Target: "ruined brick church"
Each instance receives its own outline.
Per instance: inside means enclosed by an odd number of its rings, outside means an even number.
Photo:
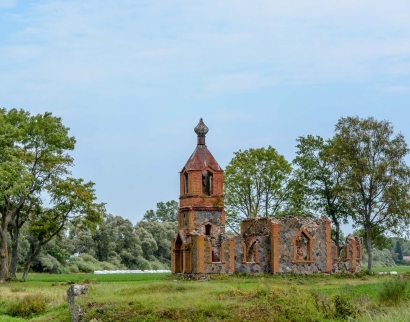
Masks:
[[[171,273],[195,274],[244,272],[245,273],[284,273],[291,272],[298,273],[333,272],[346,271],[355,272],[360,270],[363,244],[362,238],[348,235],[343,251],[344,256],[340,257],[338,250],[331,238],[331,222],[325,217],[320,218],[294,217],[271,217],[247,219],[242,222],[240,235],[235,237],[227,236],[225,232],[225,219],[223,185],[223,171],[204,143],[208,128],[201,119],[194,130],[198,136],[197,147],[180,172],[180,205],[178,215],[178,231],[171,243]]]

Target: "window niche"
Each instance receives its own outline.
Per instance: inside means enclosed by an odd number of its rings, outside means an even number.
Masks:
[[[312,242],[313,240],[309,233],[303,228],[301,228],[293,239],[292,241],[293,243],[293,263],[310,263],[314,262],[312,256]]]
[[[254,263],[259,264],[259,240],[254,237],[256,236],[251,236],[247,238],[247,239],[243,244],[243,263]]]
[[[188,174],[186,171],[183,176],[184,178],[184,193],[186,196],[189,192],[188,187]]]
[[[212,194],[213,184],[213,176],[212,172],[208,171],[204,171],[202,174],[202,191],[204,195],[209,196]]]
[[[213,263],[218,262],[216,263],[221,262],[221,248],[219,247],[212,247],[212,251],[211,255],[212,257],[212,261]]]
[[[205,227],[205,235],[208,236],[212,236],[212,225],[210,224],[206,224]]]

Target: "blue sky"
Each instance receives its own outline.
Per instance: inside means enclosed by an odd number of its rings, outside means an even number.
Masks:
[[[120,0],[112,1],[78,0],[68,1],[36,1],[0,0],[0,107],[25,109],[34,114],[49,111],[62,118],[77,140],[73,174],[95,182],[99,199],[107,203],[108,211],[136,222],[159,202],[178,198],[179,172],[195,148],[196,138],[193,129],[201,116],[208,126],[207,145],[223,168],[227,165],[236,150],[272,146],[290,161],[294,158],[296,138],[309,134],[331,137],[338,118],[346,116],[374,117],[391,121],[397,132],[401,132],[410,140],[410,1],[351,0],[337,1],[300,0],[288,1],[263,0],[243,1],[175,1],[171,0],[141,1]]]

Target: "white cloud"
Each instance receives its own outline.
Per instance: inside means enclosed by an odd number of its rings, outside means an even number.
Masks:
[[[4,82],[17,82],[24,87],[25,80],[37,79],[49,93],[61,93],[63,89],[124,83],[147,88],[154,86],[160,82],[164,88],[175,87],[192,87],[206,95],[215,95],[253,90],[285,83],[292,84],[350,81],[360,82],[387,76],[410,75],[410,68],[401,68],[410,58],[410,24],[406,13],[410,13],[410,2],[401,0],[387,3],[380,0],[346,1],[297,0],[290,2],[260,0],[250,1],[238,0],[201,2],[145,1],[136,3],[132,1],[101,2],[94,0],[82,1],[62,1],[36,2],[22,14],[13,18],[19,25],[21,31],[9,37],[14,41],[0,45],[0,66],[13,71]]]

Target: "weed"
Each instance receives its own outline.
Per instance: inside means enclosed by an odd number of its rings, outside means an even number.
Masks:
[[[378,297],[378,301],[388,306],[395,306],[397,305],[408,297],[407,293],[408,283],[406,280],[403,280],[396,278],[387,281],[383,283],[381,289],[379,290]]]
[[[19,292],[24,292],[26,291],[26,287],[20,286],[11,286],[10,288],[10,292],[16,293]]]
[[[351,297],[348,294],[344,293],[346,294],[340,293],[342,294],[338,294],[334,295],[332,299],[334,304],[334,308],[335,312],[334,313],[335,317],[342,319],[347,319],[347,318],[357,314],[358,312],[357,308],[355,306],[352,301]]]
[[[325,294],[322,294],[312,290],[311,294],[314,302],[315,307],[318,312],[322,312],[326,318],[327,318],[333,315],[333,310],[332,305],[330,301]]]
[[[40,294],[31,294],[22,298],[16,299],[9,304],[7,308],[7,314],[11,316],[18,317],[29,318],[35,315],[43,313],[46,311],[47,303],[47,299],[44,295]]]

